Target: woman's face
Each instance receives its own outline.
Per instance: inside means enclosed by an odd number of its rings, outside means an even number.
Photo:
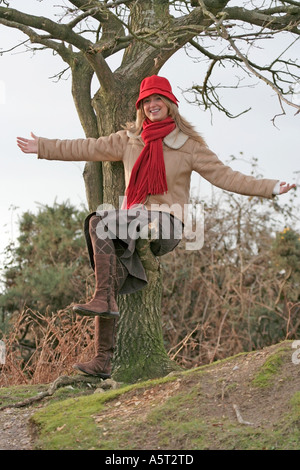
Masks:
[[[168,108],[164,102],[162,101],[161,96],[157,94],[153,94],[143,100],[143,106],[144,112],[147,118],[153,122],[159,121],[163,120],[167,118],[169,114]]]

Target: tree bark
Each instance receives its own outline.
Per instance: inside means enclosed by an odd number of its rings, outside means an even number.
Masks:
[[[120,382],[133,383],[139,380],[144,380],[164,376],[173,371],[180,370],[180,367],[168,357],[164,344],[161,317],[162,280],[160,264],[158,260],[151,252],[149,245],[149,241],[140,239],[137,244],[137,249],[146,271],[149,284],[147,288],[134,294],[122,296],[119,296],[118,302],[120,307],[121,313],[118,330],[118,338],[116,351],[113,366],[113,379]]]
[[[92,104],[91,95],[91,81],[95,72],[82,53],[78,53],[69,61],[72,72],[72,94],[76,109],[83,129],[85,133],[86,137],[98,138],[99,134],[97,117]],[[87,162],[83,172],[83,176],[85,183],[86,195],[89,209],[94,212],[103,201],[103,185],[102,162]]]

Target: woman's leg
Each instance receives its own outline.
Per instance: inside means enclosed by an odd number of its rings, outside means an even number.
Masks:
[[[119,260],[117,255],[122,254],[123,250],[122,246],[114,243],[111,239],[103,240],[99,239],[96,232],[96,228],[100,218],[95,216],[90,219],[89,226],[89,231],[93,246],[95,266],[96,287],[94,297],[89,303],[75,306],[73,311],[85,315],[95,316],[95,333],[94,337],[95,355],[92,360],[84,363],[77,363],[73,367],[88,375],[98,376],[104,379],[110,377],[111,371],[111,362],[113,355],[115,344],[117,321],[116,315],[106,315],[113,308],[116,312],[117,310],[115,297],[125,281],[128,274],[127,270]],[[106,289],[114,299],[107,299],[108,295],[103,286],[103,278],[107,281],[108,275],[105,270],[112,274],[109,280],[109,285]],[[113,263],[113,269],[105,263],[105,257],[109,257],[109,264]],[[103,314],[104,309],[106,311],[104,316]]]
[[[93,215],[89,222],[89,230],[94,253],[95,273],[95,281],[96,285],[94,295],[90,302],[83,304],[78,304],[74,305],[73,310],[78,314],[90,316],[101,316],[109,318],[115,318],[119,316],[118,307],[116,301],[116,296],[121,284],[123,284],[127,274],[127,270],[118,259],[114,243],[110,238],[100,239],[97,235],[96,229],[99,222],[99,217]]]
[[[99,316],[95,316],[95,334],[94,338],[95,352],[94,358],[90,361],[83,363],[78,363],[73,366],[76,369],[88,375],[97,376],[106,379],[110,377],[111,373],[111,362],[113,355],[115,344],[117,320],[114,318],[106,318]]]

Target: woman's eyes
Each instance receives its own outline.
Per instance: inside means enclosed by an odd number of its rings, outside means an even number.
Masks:
[[[151,100],[146,98],[146,99],[143,100],[143,102],[144,104],[152,102],[151,101]],[[159,96],[158,96],[153,99],[156,101],[161,101],[161,97]]]

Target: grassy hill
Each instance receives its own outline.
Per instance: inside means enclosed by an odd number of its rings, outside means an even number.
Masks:
[[[42,449],[158,450],[235,449],[282,449],[295,450],[300,448],[300,365],[292,361],[292,342],[286,341],[259,351],[243,354],[199,368],[171,375],[164,378],[126,386],[119,384],[118,388],[105,390],[98,383],[98,390],[93,383],[83,389],[77,386],[60,389],[38,408],[33,408],[30,420],[31,438],[31,449]],[[1,403],[18,401],[22,392],[26,396],[34,394],[46,386],[0,389]],[[115,384],[106,380],[106,387]]]

